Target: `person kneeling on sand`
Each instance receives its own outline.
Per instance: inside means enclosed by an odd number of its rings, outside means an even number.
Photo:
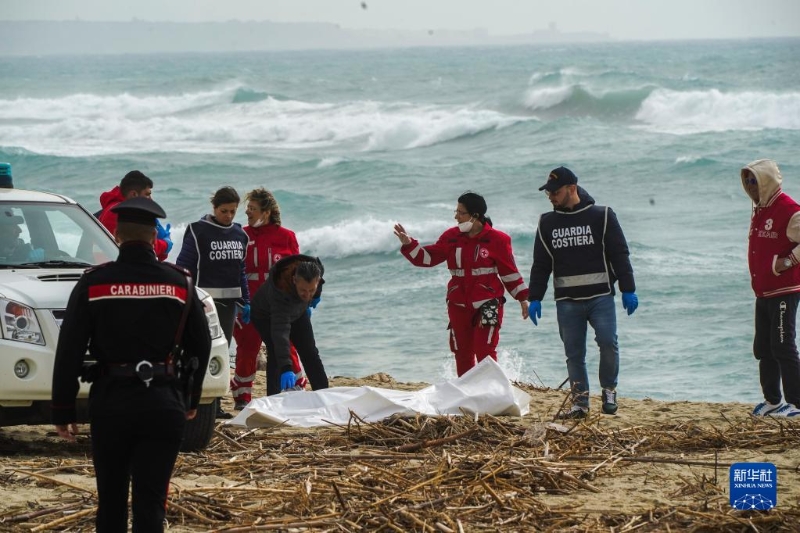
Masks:
[[[752,288],[756,295],[755,314],[755,336],[753,344],[754,357],[759,361],[760,382],[765,401],[758,404],[751,413],[756,416],[800,417],[800,361],[796,344],[796,319],[800,290],[800,205],[781,190],[782,176],[775,161],[761,159],[742,167],[740,174],[743,186],[754,205],[749,232],[748,257]],[[781,383],[786,402],[782,402]]]
[[[273,395],[295,387],[296,377],[293,367],[290,352],[292,343],[296,349],[313,390],[328,388],[328,379],[316,345],[308,307],[313,300],[321,296],[324,269],[318,258],[300,254],[284,257],[273,266],[266,281],[256,292],[251,301],[251,320],[266,346],[267,360],[267,395]]]

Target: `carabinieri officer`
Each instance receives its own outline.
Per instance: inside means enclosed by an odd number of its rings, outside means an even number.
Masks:
[[[80,378],[92,382],[89,400],[89,418],[98,496],[96,527],[99,532],[127,532],[128,506],[128,488],[132,481],[133,532],[163,532],[168,486],[181,443],[185,422],[195,417],[211,347],[208,325],[188,272],[177,266],[157,261],[153,247],[156,236],[156,219],[166,217],[165,211],[149,198],[133,198],[112,208],[119,216],[115,236],[120,245],[118,260],[87,270],[71,292],[55,355],[52,394],[52,418],[59,436],[74,442],[77,431],[76,398]],[[84,360],[87,348],[96,365],[85,367]],[[197,368],[192,379],[187,377],[194,362]]]

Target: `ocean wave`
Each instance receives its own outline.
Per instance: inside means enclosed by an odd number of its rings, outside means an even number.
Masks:
[[[410,109],[409,112],[385,113],[380,116],[373,116],[370,120],[374,126],[374,130],[370,132],[365,148],[368,151],[419,148],[478,134],[486,131],[505,128],[530,118],[507,116],[494,111],[477,109],[454,109],[434,107],[426,107],[421,109]]]
[[[697,155],[686,155],[684,156],[680,156],[676,158],[674,164],[677,165],[682,165],[696,167],[709,165],[717,163],[715,159]]]
[[[351,219],[328,225],[297,231],[297,238],[305,252],[315,255],[337,258],[375,254],[396,253],[400,245],[392,230],[397,221],[376,219],[372,216],[358,219]],[[435,242],[444,231],[453,226],[454,222],[436,219],[417,221],[407,223],[401,222],[408,233],[422,243],[427,244]],[[535,231],[535,220],[528,223],[513,223],[502,226],[503,231],[519,239],[531,239]],[[523,258],[530,257],[529,247],[515,249],[516,254]]]
[[[379,254],[397,252],[400,246],[399,241],[393,232],[395,221],[381,220],[369,217],[364,219],[348,220],[331,225],[307,229],[297,232],[297,237],[304,251],[313,255],[338,258],[360,255]],[[441,221],[430,221],[403,224],[408,233],[423,242],[433,242],[450,225]]]
[[[664,89],[659,89],[654,91],[645,99],[635,117],[649,129],[662,132],[680,134],[736,130],[780,129],[793,130],[800,130],[800,93],[794,92],[783,93],[760,91],[750,91],[726,93],[716,89],[700,91],[679,91]]]
[[[280,95],[271,95],[267,92],[255,90],[248,87],[236,87],[230,102],[236,104],[254,102],[259,102],[271,97],[278,100],[285,100],[286,98]]]
[[[38,121],[51,122],[82,118],[87,119],[115,117],[138,120],[173,115],[195,109],[232,102],[237,98],[242,98],[252,91],[238,84],[232,84],[221,89],[174,95],[134,95],[127,93],[112,95],[101,95],[86,93],[79,93],[56,98],[30,98],[0,99],[0,120],[17,121]]]
[[[319,161],[316,167],[319,168],[323,168],[332,167],[345,162],[349,159],[342,157],[328,157],[320,160]]]
[[[631,118],[655,88],[648,86],[610,90],[601,90],[593,89],[586,85],[578,83],[551,87],[537,87],[528,89],[524,97],[524,106],[534,112],[543,113],[545,117],[558,116],[588,116]]]
[[[641,104],[657,86],[647,82],[633,72],[610,69],[590,71],[573,67],[565,67],[556,71],[536,72],[531,75],[528,82],[528,87],[522,97],[522,105],[528,110],[544,118],[555,118],[563,116],[587,116],[632,118]]]
[[[232,84],[221,89],[174,96],[133,96],[127,93],[113,96],[78,94],[52,99],[30,99],[0,100],[0,145],[17,146],[39,154],[71,156],[87,156],[122,153],[177,152],[244,153],[271,147],[278,149],[298,149],[342,146],[350,151],[373,151],[404,150],[434,145],[532,120],[532,117],[512,116],[497,111],[462,105],[432,105],[364,100],[335,103],[304,102],[266,93],[237,84]]]

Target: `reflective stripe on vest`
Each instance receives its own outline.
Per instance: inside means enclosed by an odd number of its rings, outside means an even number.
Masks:
[[[202,287],[205,292],[206,292],[215,299],[237,299],[242,297],[242,291],[240,287],[218,288]]]
[[[554,280],[554,287],[559,288],[573,287],[603,284],[608,284],[609,280],[608,274],[605,271],[600,273],[596,273],[570,276],[556,277]]]

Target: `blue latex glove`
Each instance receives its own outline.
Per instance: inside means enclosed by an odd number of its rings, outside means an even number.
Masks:
[[[166,228],[162,225],[159,219],[156,219],[157,236],[159,239],[166,240],[170,238],[171,224],[167,224]]]
[[[296,381],[296,377],[294,371],[287,371],[283,373],[282,372],[280,381],[281,391],[294,388]]]
[[[35,248],[29,252],[27,260],[33,262],[43,261],[45,256],[45,251],[41,248]]]
[[[246,303],[242,305],[241,310],[241,314],[242,322],[245,324],[249,324],[250,322],[251,307],[249,303]]]
[[[538,325],[538,321],[541,317],[541,301],[534,300],[530,302],[528,310],[530,319],[534,325]]]
[[[629,316],[634,313],[638,306],[638,298],[634,292],[622,292],[622,301],[623,307],[627,312]]]
[[[167,224],[166,228],[162,226],[161,222],[157,218],[156,220],[157,238],[166,242],[167,244],[167,248],[166,253],[168,254],[171,250],[173,246],[173,242],[170,236],[171,224]]]
[[[314,297],[309,305],[312,308],[316,308],[319,303],[320,303],[321,299],[321,297]]]

